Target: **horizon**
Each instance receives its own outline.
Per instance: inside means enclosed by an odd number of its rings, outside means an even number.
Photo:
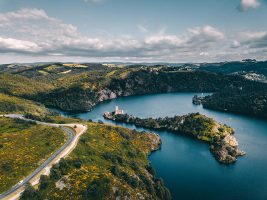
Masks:
[[[242,62],[247,62],[247,60],[255,60],[255,62],[266,62],[267,60],[258,60],[250,58],[246,58],[248,59],[238,60],[225,61],[211,62],[137,62],[139,61],[133,62],[124,62],[116,61],[118,62],[113,61],[99,62],[84,62],[62,61],[47,61],[29,62],[23,62],[5,63],[1,63],[1,61],[0,60],[0,65],[23,65],[30,64],[28,65],[41,64],[46,64],[61,63],[65,63],[82,64],[87,63],[96,64],[115,64],[136,65],[143,65],[141,64],[148,65],[155,65],[159,64],[166,65],[177,65],[196,64],[218,64],[223,63]]]

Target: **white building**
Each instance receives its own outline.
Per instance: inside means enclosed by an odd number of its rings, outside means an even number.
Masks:
[[[124,111],[118,108],[120,107],[116,106],[115,109],[115,115],[122,114],[124,114]]]

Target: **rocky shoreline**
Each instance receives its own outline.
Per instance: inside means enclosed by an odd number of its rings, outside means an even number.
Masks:
[[[230,127],[219,123],[212,119],[198,113],[194,113],[186,115],[180,116],[160,118],[155,119],[151,118],[143,119],[126,114],[115,114],[115,112],[107,112],[102,116],[106,119],[124,123],[133,124],[137,126],[154,130],[166,130],[178,134],[183,134],[197,139],[205,142],[209,144],[211,153],[214,155],[215,159],[221,163],[226,164],[231,164],[236,162],[238,157],[245,155],[245,152],[238,149],[238,143],[236,139],[233,135],[235,131]]]

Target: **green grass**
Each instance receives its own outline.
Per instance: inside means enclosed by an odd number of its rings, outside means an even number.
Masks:
[[[38,125],[20,120],[16,119],[11,119],[0,117],[0,185],[0,193],[4,192],[16,184],[26,176],[36,169],[49,155],[62,145],[63,145],[66,138],[65,134],[62,129],[57,128]]]

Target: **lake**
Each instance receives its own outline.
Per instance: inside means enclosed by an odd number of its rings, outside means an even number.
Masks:
[[[218,163],[213,157],[209,150],[209,146],[206,144],[194,139],[166,132],[158,132],[162,140],[162,146],[161,150],[155,152],[149,158],[158,176],[164,179],[166,185],[170,190],[174,199],[184,199],[193,200],[197,199],[210,200],[267,200],[267,121],[250,117],[239,115],[226,113],[204,109],[200,106],[196,106],[192,104],[192,97],[197,93],[173,93],[169,94],[145,95],[144,96],[124,97],[105,102],[97,106],[90,112],[71,115],[72,116],[81,118],[86,120],[91,119],[94,121],[101,120],[107,123],[113,123],[102,118],[102,114],[106,111],[114,111],[116,104],[127,113],[143,118],[150,117],[162,117],[186,114],[192,112],[199,112],[213,118],[218,121],[229,125],[235,129],[235,135],[239,143],[240,149],[245,151],[247,155],[243,157],[239,157],[236,163],[229,166]],[[137,128],[133,126],[122,124],[124,126],[130,128]]]

